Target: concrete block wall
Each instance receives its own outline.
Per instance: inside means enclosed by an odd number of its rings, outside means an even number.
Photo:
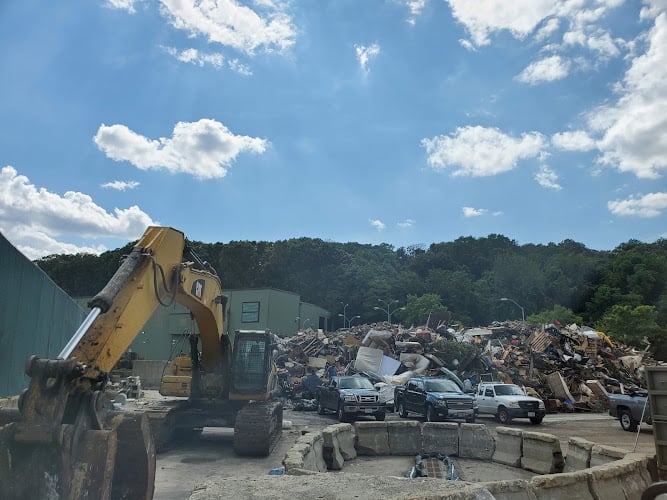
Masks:
[[[160,388],[161,380],[168,361],[152,360],[134,360],[132,367],[132,376],[139,376],[141,380],[142,389],[152,389],[156,390]]]

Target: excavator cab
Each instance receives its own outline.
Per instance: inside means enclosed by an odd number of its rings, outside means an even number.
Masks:
[[[277,379],[275,366],[273,361],[275,343],[273,339],[273,334],[267,331],[257,331],[237,330],[235,334],[234,347],[232,359],[232,372],[230,388],[230,399],[259,400],[269,399],[271,393],[275,388]]]

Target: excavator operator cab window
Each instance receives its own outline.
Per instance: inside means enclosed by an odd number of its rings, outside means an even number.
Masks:
[[[257,337],[241,338],[236,341],[233,363],[233,379],[232,383],[234,392],[251,394],[262,393],[266,390],[268,365],[267,350],[267,342],[265,338]]]

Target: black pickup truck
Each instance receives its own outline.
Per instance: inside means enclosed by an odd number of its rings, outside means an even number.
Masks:
[[[366,415],[373,416],[379,421],[385,420],[386,412],[385,404],[380,401],[380,395],[368,378],[360,376],[337,376],[331,378],[328,384],[318,388],[317,397],[318,413],[323,414],[328,410],[336,412],[338,419],[342,422],[348,421],[359,415]]]
[[[409,412],[420,414],[429,422],[441,419],[464,419],[469,423],[474,423],[476,416],[477,410],[474,398],[462,391],[456,383],[451,380],[443,378],[413,377],[403,386],[396,386],[394,394],[394,403],[401,418],[406,418]]]

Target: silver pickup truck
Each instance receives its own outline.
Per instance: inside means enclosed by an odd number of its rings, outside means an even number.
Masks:
[[[609,394],[609,414],[614,417],[619,419],[622,429],[626,431],[636,431],[639,422],[643,422],[650,425],[652,422],[651,411],[647,399],[649,393],[645,390],[636,390],[626,394]]]

